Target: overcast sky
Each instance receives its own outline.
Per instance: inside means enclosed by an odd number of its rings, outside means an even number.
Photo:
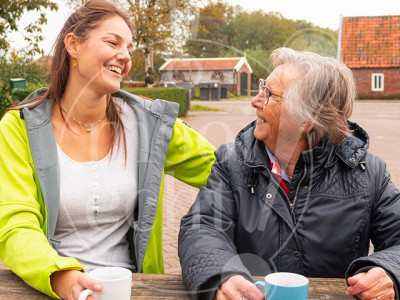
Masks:
[[[363,16],[400,15],[400,5],[398,0],[227,0],[229,4],[242,6],[246,11],[259,10],[266,12],[276,11],[281,13],[286,19],[298,19],[305,20],[322,27],[328,27],[335,30],[339,28],[340,16]],[[71,12],[68,8],[61,4],[59,8],[58,12],[47,12],[48,23],[43,29],[45,39],[43,46],[45,54],[49,54],[51,48],[64,22]],[[15,48],[21,48],[21,41],[22,39],[20,35],[13,35]],[[62,3],[62,0],[58,0],[57,3]]]
[[[228,2],[233,5],[237,4],[248,10],[261,10],[265,12],[277,11],[282,13],[285,18],[305,20],[321,27],[328,27],[335,30],[339,28],[340,16],[369,16],[392,15],[400,15],[400,2],[397,0],[229,0]]]

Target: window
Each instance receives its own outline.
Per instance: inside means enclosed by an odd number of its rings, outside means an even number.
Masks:
[[[224,77],[224,76],[223,72],[219,71],[214,71],[211,75],[211,79],[214,80],[218,80],[223,81]]]
[[[184,81],[185,79],[185,75],[182,71],[178,71],[174,70],[173,76],[173,80],[178,81]]]
[[[384,91],[384,74],[382,73],[374,73],[376,74],[372,74],[371,86],[371,90],[374,91]]]

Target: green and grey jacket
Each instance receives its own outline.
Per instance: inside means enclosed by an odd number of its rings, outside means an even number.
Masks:
[[[62,241],[55,241],[54,235],[58,212],[59,200],[59,169],[56,145],[51,119],[53,103],[53,99],[48,99],[35,108],[9,111],[0,122],[0,258],[12,271],[33,287],[54,298],[59,298],[52,290],[50,283],[50,275],[56,271],[68,269],[84,270],[83,266],[74,258],[58,256],[57,250]],[[164,271],[162,244],[162,197],[164,172],[171,175],[184,182],[197,187],[205,185],[215,158],[214,154],[215,148],[205,139],[177,118],[178,104],[161,100],[149,101],[120,90],[112,96],[124,99],[129,103],[136,113],[139,128],[138,199],[135,211],[135,220],[128,237],[134,266],[137,272],[160,273]],[[29,97],[35,97],[44,92],[43,88]]]

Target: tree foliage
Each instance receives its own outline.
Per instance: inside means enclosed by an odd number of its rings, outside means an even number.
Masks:
[[[197,20],[191,23],[191,36],[186,45],[188,53],[195,57],[220,57],[229,47],[228,40],[228,36],[226,33],[226,29],[229,25],[229,21],[232,20],[233,8],[220,1],[215,3],[211,3],[200,9]]]
[[[10,47],[8,39],[10,33],[20,31],[21,29],[19,23],[27,12],[38,12],[38,17],[30,22],[23,30],[25,32],[24,37],[25,41],[27,41],[29,46],[23,51],[28,55],[33,55],[37,53],[42,54],[43,52],[40,46],[40,42],[44,40],[42,33],[42,26],[47,23],[46,14],[42,11],[45,9],[57,10],[58,8],[57,4],[49,0],[20,1],[10,0],[2,0],[0,3],[0,49],[4,49],[6,53]]]
[[[199,57],[246,56],[253,70],[253,89],[257,83],[257,78],[265,78],[271,70],[269,59],[271,51],[279,47],[287,47],[303,51],[310,51],[329,56],[336,57],[337,45],[337,32],[326,28],[321,28],[303,20],[292,20],[284,18],[280,13],[276,12],[265,13],[261,11],[246,12],[239,7],[233,7],[218,0],[208,4],[200,10],[200,16],[198,20],[198,32],[197,39],[189,39],[186,48],[188,56]]]
[[[32,58],[26,57],[24,52],[17,53],[16,51],[12,50],[7,58],[5,54],[0,55],[0,118],[5,108],[6,108],[14,101],[23,99],[15,99],[14,97],[16,93],[10,87],[10,79],[15,78],[22,78],[26,80],[28,90],[32,91],[38,87],[41,87],[45,85],[41,66],[33,61]]]
[[[229,41],[231,45],[238,49],[255,49],[259,47],[266,49],[275,48],[278,44],[282,44],[290,30],[288,24],[282,21],[283,17],[279,14],[273,13],[266,14],[260,11],[250,13],[246,12],[240,12],[230,23],[229,29],[227,30],[227,34],[229,34]]]
[[[135,50],[132,56],[132,66],[129,74],[130,78],[134,81],[144,81],[146,76],[145,59],[143,51],[139,50]],[[155,77],[155,78],[159,78],[159,69],[161,66],[165,61],[160,52],[155,52],[153,56],[154,65],[154,69],[153,69]]]
[[[178,45],[177,40],[173,40],[173,38],[183,34],[187,28],[189,22],[189,18],[196,2],[192,0],[137,0],[133,1],[128,1],[130,4],[129,10],[131,13],[135,29],[133,34],[133,38],[137,47],[142,46],[145,54],[150,50],[150,46],[157,50],[162,51],[169,50],[170,48],[174,48]],[[184,36],[180,36],[181,40]]]

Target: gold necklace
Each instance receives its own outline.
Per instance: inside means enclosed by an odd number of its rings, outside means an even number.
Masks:
[[[82,122],[75,118],[66,111],[64,110],[62,106],[60,106],[61,110],[70,118],[77,123],[82,126],[84,126],[87,133],[91,133],[93,127],[99,124],[106,118],[106,114],[103,115],[102,118],[95,122],[91,123],[86,123]]]

